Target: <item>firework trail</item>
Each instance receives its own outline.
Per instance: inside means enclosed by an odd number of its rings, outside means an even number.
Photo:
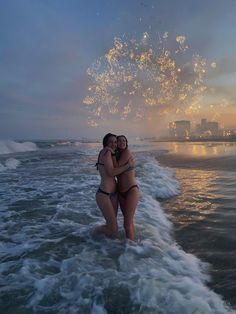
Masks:
[[[88,89],[88,94],[82,102],[88,107],[90,114],[88,123],[92,126],[97,126],[101,120],[107,119],[114,115],[118,115],[122,119],[130,118],[141,119],[151,119],[154,112],[159,115],[170,112],[191,114],[199,110],[200,106],[200,101],[206,89],[204,81],[206,75],[207,61],[198,54],[189,55],[185,36],[176,36],[174,44],[169,42],[169,34],[166,32],[160,36],[157,43],[152,45],[149,34],[145,32],[139,41],[133,39],[127,40],[123,40],[119,38],[114,38],[114,46],[88,69],[87,73],[92,82]],[[211,67],[215,68],[216,64],[212,62]]]

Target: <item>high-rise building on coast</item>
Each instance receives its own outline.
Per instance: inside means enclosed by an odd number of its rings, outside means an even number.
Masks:
[[[218,122],[212,121],[207,121],[207,119],[201,119],[201,123],[196,125],[195,134],[202,137],[217,136],[219,135],[219,126]]]
[[[186,120],[180,120],[182,121],[178,121],[170,122],[169,125],[169,136],[172,138],[183,139],[187,139],[190,137],[191,127],[191,122]]]
[[[181,141],[186,140],[194,140],[192,141],[201,140],[229,140],[231,141],[236,140],[236,130],[227,129],[219,128],[219,123],[215,121],[207,121],[207,119],[201,119],[201,122],[194,127],[196,128],[191,129],[191,122],[187,120],[182,120],[171,122],[169,124],[169,140],[179,140]]]

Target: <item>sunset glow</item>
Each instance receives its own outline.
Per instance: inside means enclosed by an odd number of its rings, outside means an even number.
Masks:
[[[211,121],[218,120],[222,127],[234,129],[236,113],[235,98],[236,46],[232,38],[235,38],[235,3],[231,2],[226,5],[221,1],[214,2],[214,14],[211,0],[200,1],[196,7],[196,1],[144,1],[138,2],[133,0],[113,2],[106,0],[88,2],[78,1],[67,2],[27,1],[18,1],[2,2],[0,23],[2,31],[0,64],[1,62],[0,132],[3,138],[27,138],[31,135],[35,138],[48,138],[48,133],[52,138],[86,136],[94,137],[94,133],[100,136],[111,128],[115,132],[119,132],[120,128],[133,136],[159,136],[165,133],[169,122],[182,119],[194,121],[204,117]]]

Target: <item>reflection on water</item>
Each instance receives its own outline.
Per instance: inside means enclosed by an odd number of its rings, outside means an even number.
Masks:
[[[170,167],[190,169],[196,169],[208,171],[218,170],[223,171],[236,171],[236,143],[186,143],[188,142],[182,143],[172,142],[170,143],[161,143],[160,147],[168,149],[168,153],[165,153],[157,156],[158,161]]]
[[[214,145],[202,144],[171,143],[173,148],[174,153],[158,159],[162,163],[169,166],[174,167],[176,177],[180,182],[182,187],[181,194],[174,198],[165,201],[163,205],[168,214],[170,214],[174,225],[175,238],[185,251],[195,254],[202,260],[210,263],[210,271],[212,278],[210,285],[216,292],[222,295],[236,308],[236,278],[235,274],[236,256],[236,244],[235,227],[236,219],[235,206],[236,202],[235,187],[235,144],[229,145],[222,143]],[[185,150],[185,156],[182,154]],[[201,147],[205,145],[205,149]]]
[[[171,152],[175,153],[176,154],[189,155],[193,157],[203,157],[222,156],[231,155],[231,154],[235,155],[236,153],[236,144],[234,143],[185,143],[173,142],[169,144]]]
[[[217,175],[215,171],[208,172],[197,170],[176,170],[176,174],[177,178],[181,180],[182,188],[181,195],[174,199],[169,201],[170,204],[171,202],[172,212],[176,211],[173,216],[174,222],[180,224],[183,228],[188,224],[205,219],[208,215],[214,212],[217,207],[214,201],[215,196],[212,190]]]

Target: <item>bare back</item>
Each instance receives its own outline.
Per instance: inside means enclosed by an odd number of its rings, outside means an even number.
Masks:
[[[108,169],[111,167],[113,167],[113,163],[111,155],[111,152],[107,151],[106,149],[102,149],[99,154],[98,161],[98,170],[100,174],[101,177],[100,188],[108,193],[112,193],[116,191],[116,181],[114,176],[109,175],[109,173]]]

